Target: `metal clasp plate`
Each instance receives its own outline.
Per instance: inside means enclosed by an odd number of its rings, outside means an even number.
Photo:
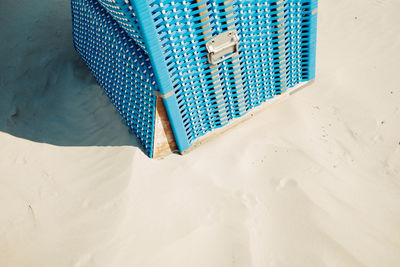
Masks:
[[[227,59],[234,57],[238,55],[238,49],[239,37],[236,30],[232,30],[221,33],[210,40],[206,43],[206,47],[208,52],[208,59],[209,63],[213,64],[217,64]]]

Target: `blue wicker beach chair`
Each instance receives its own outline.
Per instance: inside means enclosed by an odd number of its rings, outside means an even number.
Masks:
[[[72,0],[73,35],[75,47],[99,83],[140,141],[150,157],[156,156],[158,128],[163,130],[169,145],[176,143],[178,150],[182,152],[188,149],[198,138],[215,129],[226,125],[232,120],[243,116],[257,106],[306,82],[314,79],[317,12],[317,0],[112,0]],[[173,133],[167,132],[170,127]],[[167,116],[161,116],[166,111]]]

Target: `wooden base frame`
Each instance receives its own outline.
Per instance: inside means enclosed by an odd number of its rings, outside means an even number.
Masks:
[[[156,110],[154,142],[154,158],[158,159],[163,158],[173,153],[177,153],[178,151],[174,136],[170,124],[162,99],[157,96],[156,105]],[[230,129],[248,120],[255,115],[261,112],[271,105],[281,101],[297,92],[306,86],[311,84],[314,80],[301,83],[294,87],[289,89],[282,94],[270,100],[251,111],[242,117],[234,119],[227,125],[221,128],[212,131],[196,140],[194,144],[189,149],[182,153],[183,154],[189,153],[189,152],[206,142],[219,136]]]

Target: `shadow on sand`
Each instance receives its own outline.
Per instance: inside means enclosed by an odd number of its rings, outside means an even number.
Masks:
[[[128,132],[128,128],[101,88],[96,82],[88,69],[73,48],[70,11],[68,1],[54,1],[54,4],[41,5],[51,10],[33,11],[29,14],[8,13],[7,8],[0,11],[1,22],[11,26],[1,28],[2,39],[8,42],[0,42],[0,131],[6,132],[14,136],[38,142],[47,143],[60,146],[136,146],[143,150],[136,137]]]

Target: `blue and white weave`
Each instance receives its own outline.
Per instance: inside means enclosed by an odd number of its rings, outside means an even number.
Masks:
[[[143,145],[149,156],[153,156],[156,95],[164,95],[163,99],[179,150],[184,151],[191,146],[196,139],[214,129],[224,126],[233,119],[245,115],[248,111],[290,88],[315,78],[315,67],[317,8],[317,0],[122,0],[72,0],[73,35],[75,47],[91,70],[97,80]],[[239,37],[238,55],[216,64],[208,63],[206,43],[212,38],[228,30],[236,30]]]

